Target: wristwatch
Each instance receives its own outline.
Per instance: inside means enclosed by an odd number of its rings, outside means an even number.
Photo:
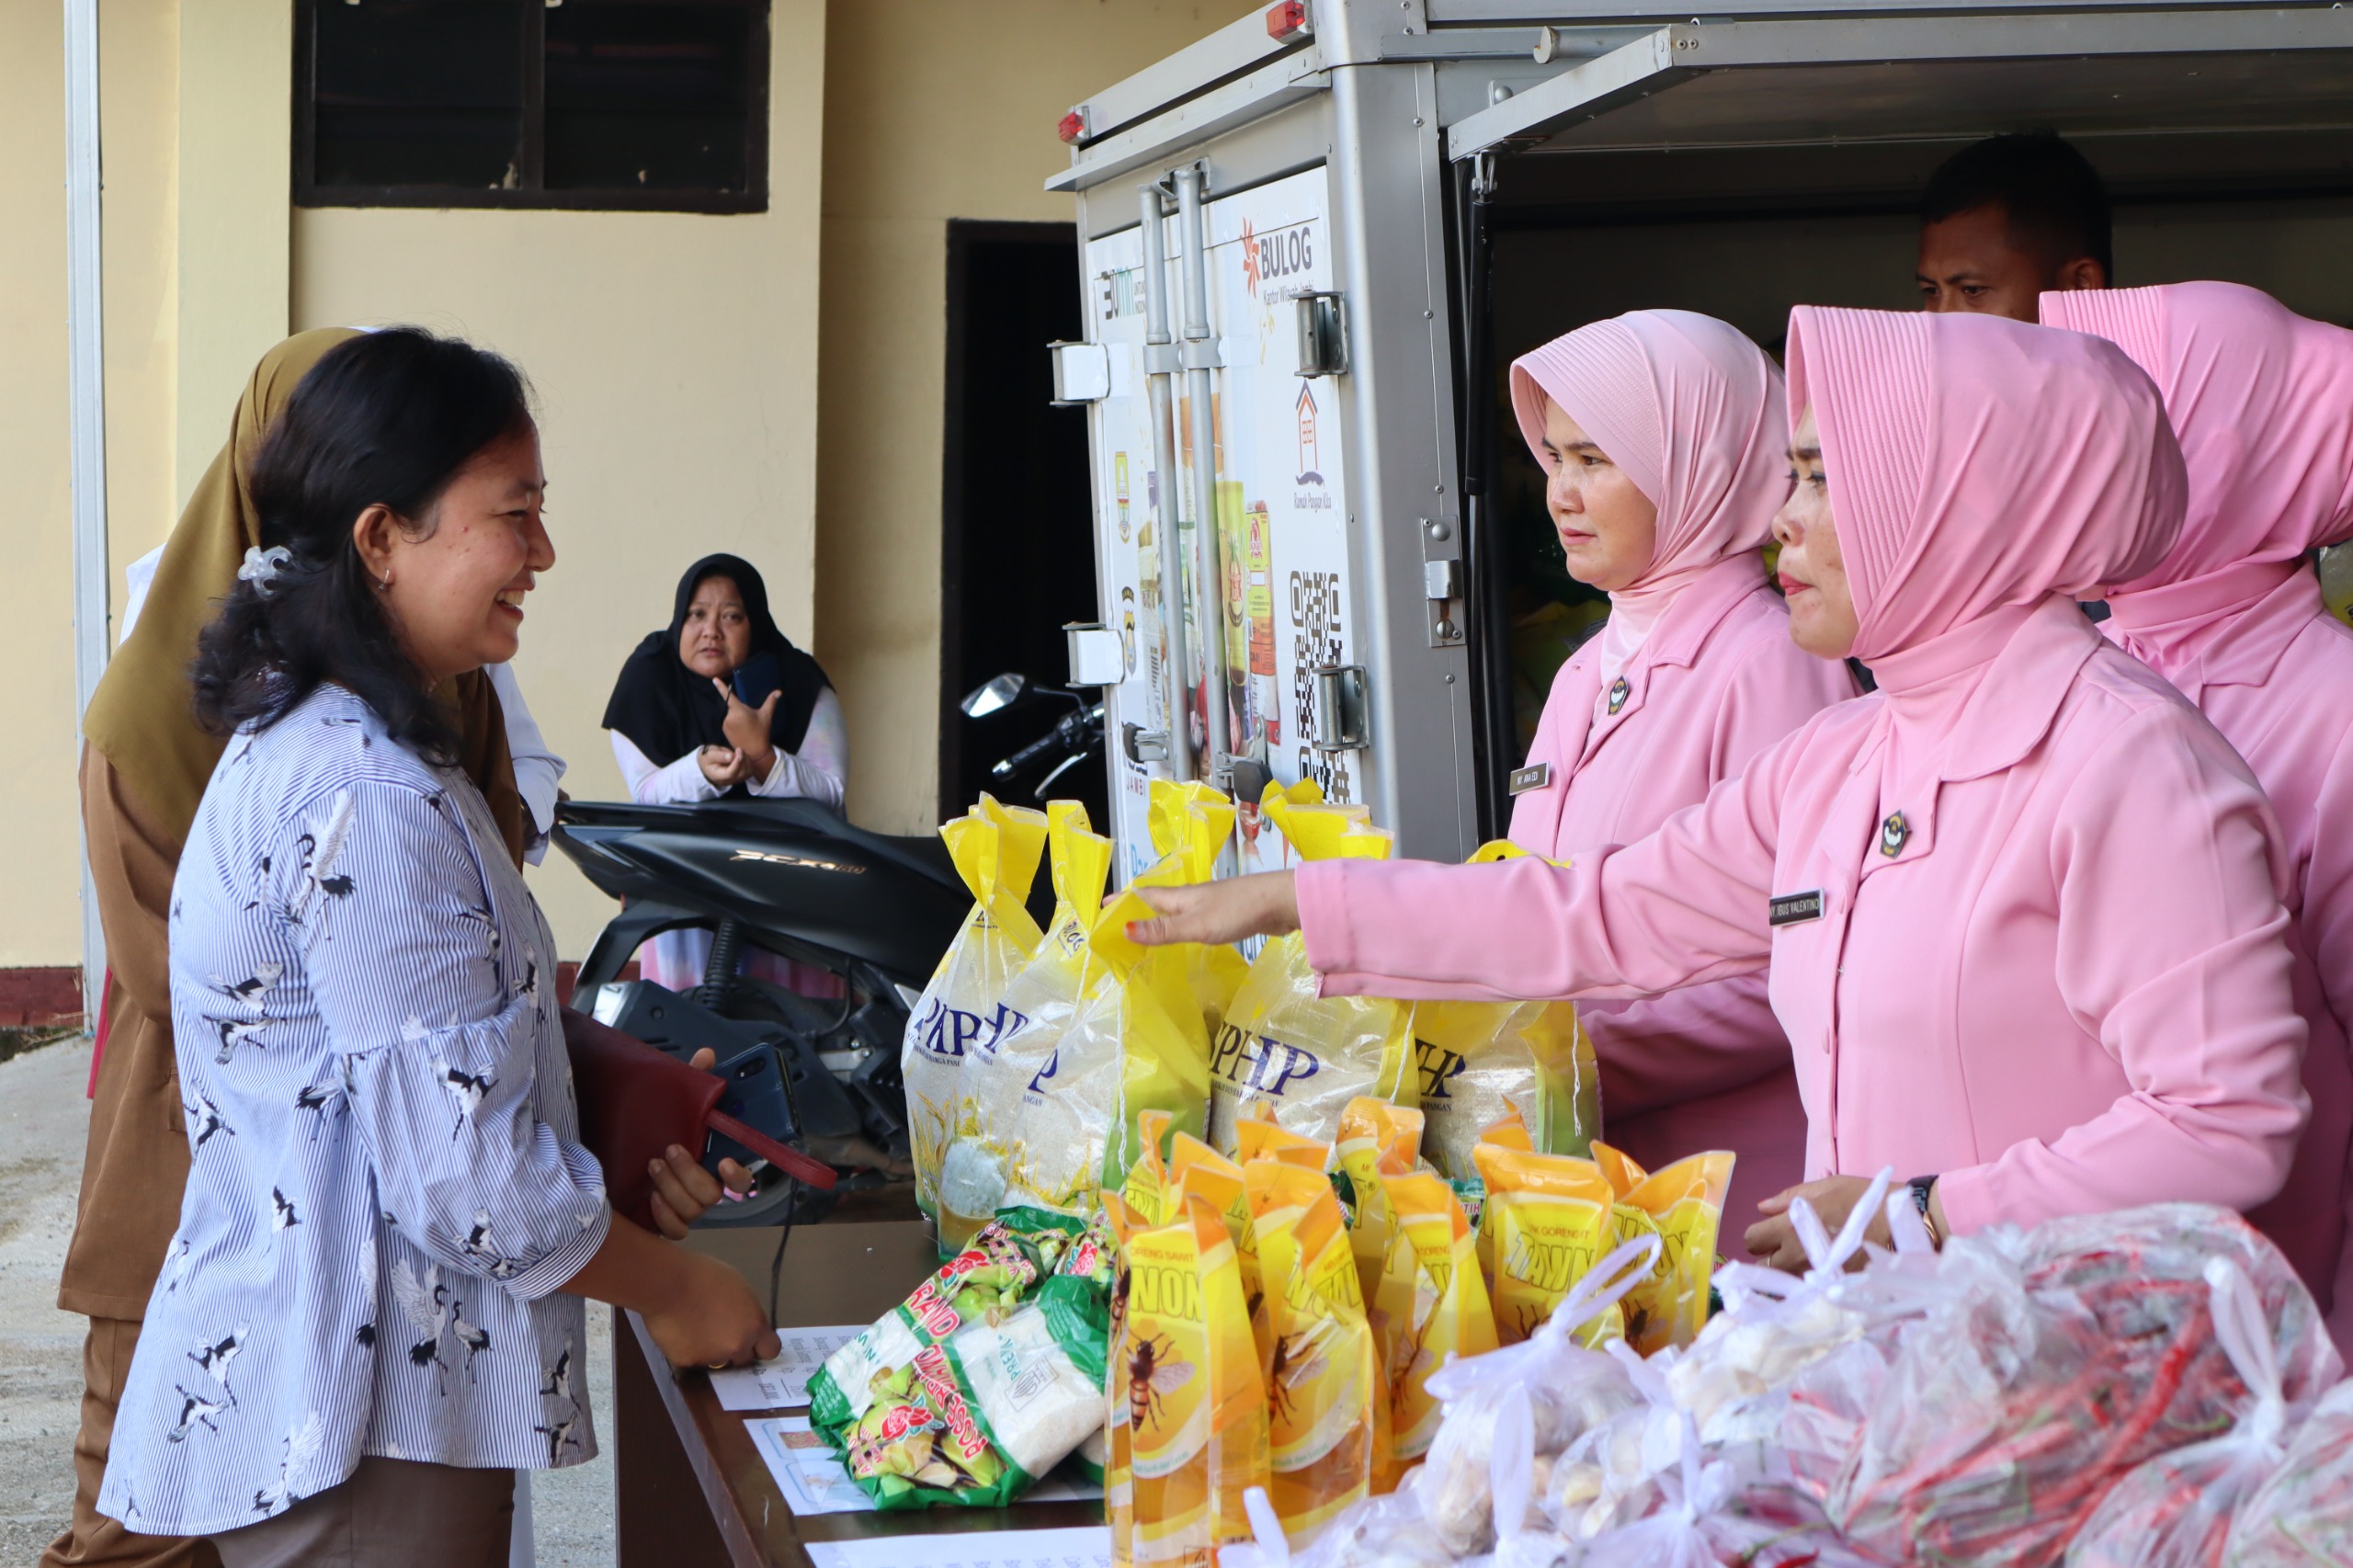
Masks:
[[[1912,1178],[1907,1185],[1913,1201],[1925,1224],[1932,1243],[1940,1249],[1943,1237],[1936,1220],[1931,1207],[1933,1191],[1938,1178],[1935,1175]]]

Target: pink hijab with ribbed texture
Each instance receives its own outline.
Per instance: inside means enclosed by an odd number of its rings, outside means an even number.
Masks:
[[[1564,409],[1658,509],[1652,562],[1633,584],[1611,594],[1612,614],[1601,644],[1605,683],[1618,674],[1677,594],[1719,561],[1760,549],[1788,489],[1783,379],[1768,356],[1736,328],[1710,316],[1680,311],[1653,309],[1590,324],[1522,356],[1510,367],[1513,403],[1524,438],[1541,464],[1546,396]]]
[[[2152,570],[2116,585],[2109,598],[2123,646],[2177,682],[2191,676],[2209,634],[2261,600],[2297,571],[2305,551],[2353,537],[2353,332],[2299,316],[2261,290],[2232,283],[2203,281],[2131,289],[2044,294],[2042,321],[2114,341],[2156,381],[2189,470],[2187,513],[2178,540]]]
[[[2154,384],[2118,347],[2102,339],[1979,314],[1901,312],[1800,305],[1791,313],[1788,349],[1791,427],[1811,403],[1820,433],[1837,536],[1859,623],[1854,652],[1882,681],[1990,655],[2026,616],[2052,595],[2077,597],[2151,571],[2178,536],[2185,490],[2182,460]],[[1974,628],[1991,624],[1992,650],[1976,650]]]

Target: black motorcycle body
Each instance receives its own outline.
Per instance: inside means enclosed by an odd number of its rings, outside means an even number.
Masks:
[[[908,1133],[899,1061],[910,1006],[920,994],[972,903],[938,838],[870,835],[813,801],[752,799],[676,805],[567,801],[559,807],[555,842],[596,886],[625,905],[600,935],[575,982],[574,1003],[608,1024],[682,1057],[707,1046],[726,1064],[758,1044],[774,1049],[789,1090],[790,1125],[761,1129],[824,1157],[861,1142],[883,1155],[904,1158]],[[708,929],[713,940],[701,987],[685,997],[620,974],[642,942],[665,931]],[[737,971],[744,951],[753,947],[839,976],[846,994],[838,1000],[815,1000]],[[765,1191],[710,1210],[705,1224],[776,1223],[790,1193]]]

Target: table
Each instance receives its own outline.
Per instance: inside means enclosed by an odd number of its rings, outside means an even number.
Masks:
[[[609,1434],[616,1459],[618,1568],[673,1568],[676,1565],[730,1564],[739,1568],[810,1568],[803,1542],[874,1536],[1100,1524],[1100,1503],[1021,1504],[1008,1509],[942,1508],[906,1512],[793,1517],[745,1426],[748,1413],[724,1412],[703,1369],[669,1369],[636,1312],[617,1313],[613,1347],[615,1405]],[[928,1228],[918,1221],[845,1221],[795,1227],[785,1256],[778,1318],[783,1327],[869,1323],[900,1302],[939,1261]],[[686,1244],[736,1267],[764,1301],[778,1235],[775,1229],[697,1231]]]

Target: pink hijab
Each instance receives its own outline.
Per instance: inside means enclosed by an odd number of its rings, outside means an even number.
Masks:
[[[1989,660],[2038,605],[2055,595],[2074,597],[2148,573],[2178,536],[2185,490],[2182,460],[2154,387],[2120,350],[2102,339],[1987,316],[1797,306],[1791,313],[1788,354],[1791,427],[1810,402],[1817,417],[1838,539],[1860,626],[1853,652],[1891,691]]]
[[[2157,381],[2190,472],[2187,515],[2178,540],[2154,568],[2115,585],[2109,599],[2124,647],[2177,682],[2188,676],[2208,633],[2256,604],[2294,574],[2304,552],[2353,535],[2353,332],[2301,317],[2258,290],[2227,282],[2202,281],[2122,290],[2044,294],[2042,321],[2114,341]]]
[[[1759,550],[1788,489],[1782,375],[1768,358],[1736,328],[1707,315],[1654,309],[1592,323],[1524,355],[1511,365],[1514,410],[1530,451],[1543,462],[1544,400],[1548,395],[1574,419],[1658,509],[1652,562],[1632,585],[1611,594],[1612,614],[1602,643],[1605,682],[1621,669],[1672,599],[1701,574],[1723,559]]]

